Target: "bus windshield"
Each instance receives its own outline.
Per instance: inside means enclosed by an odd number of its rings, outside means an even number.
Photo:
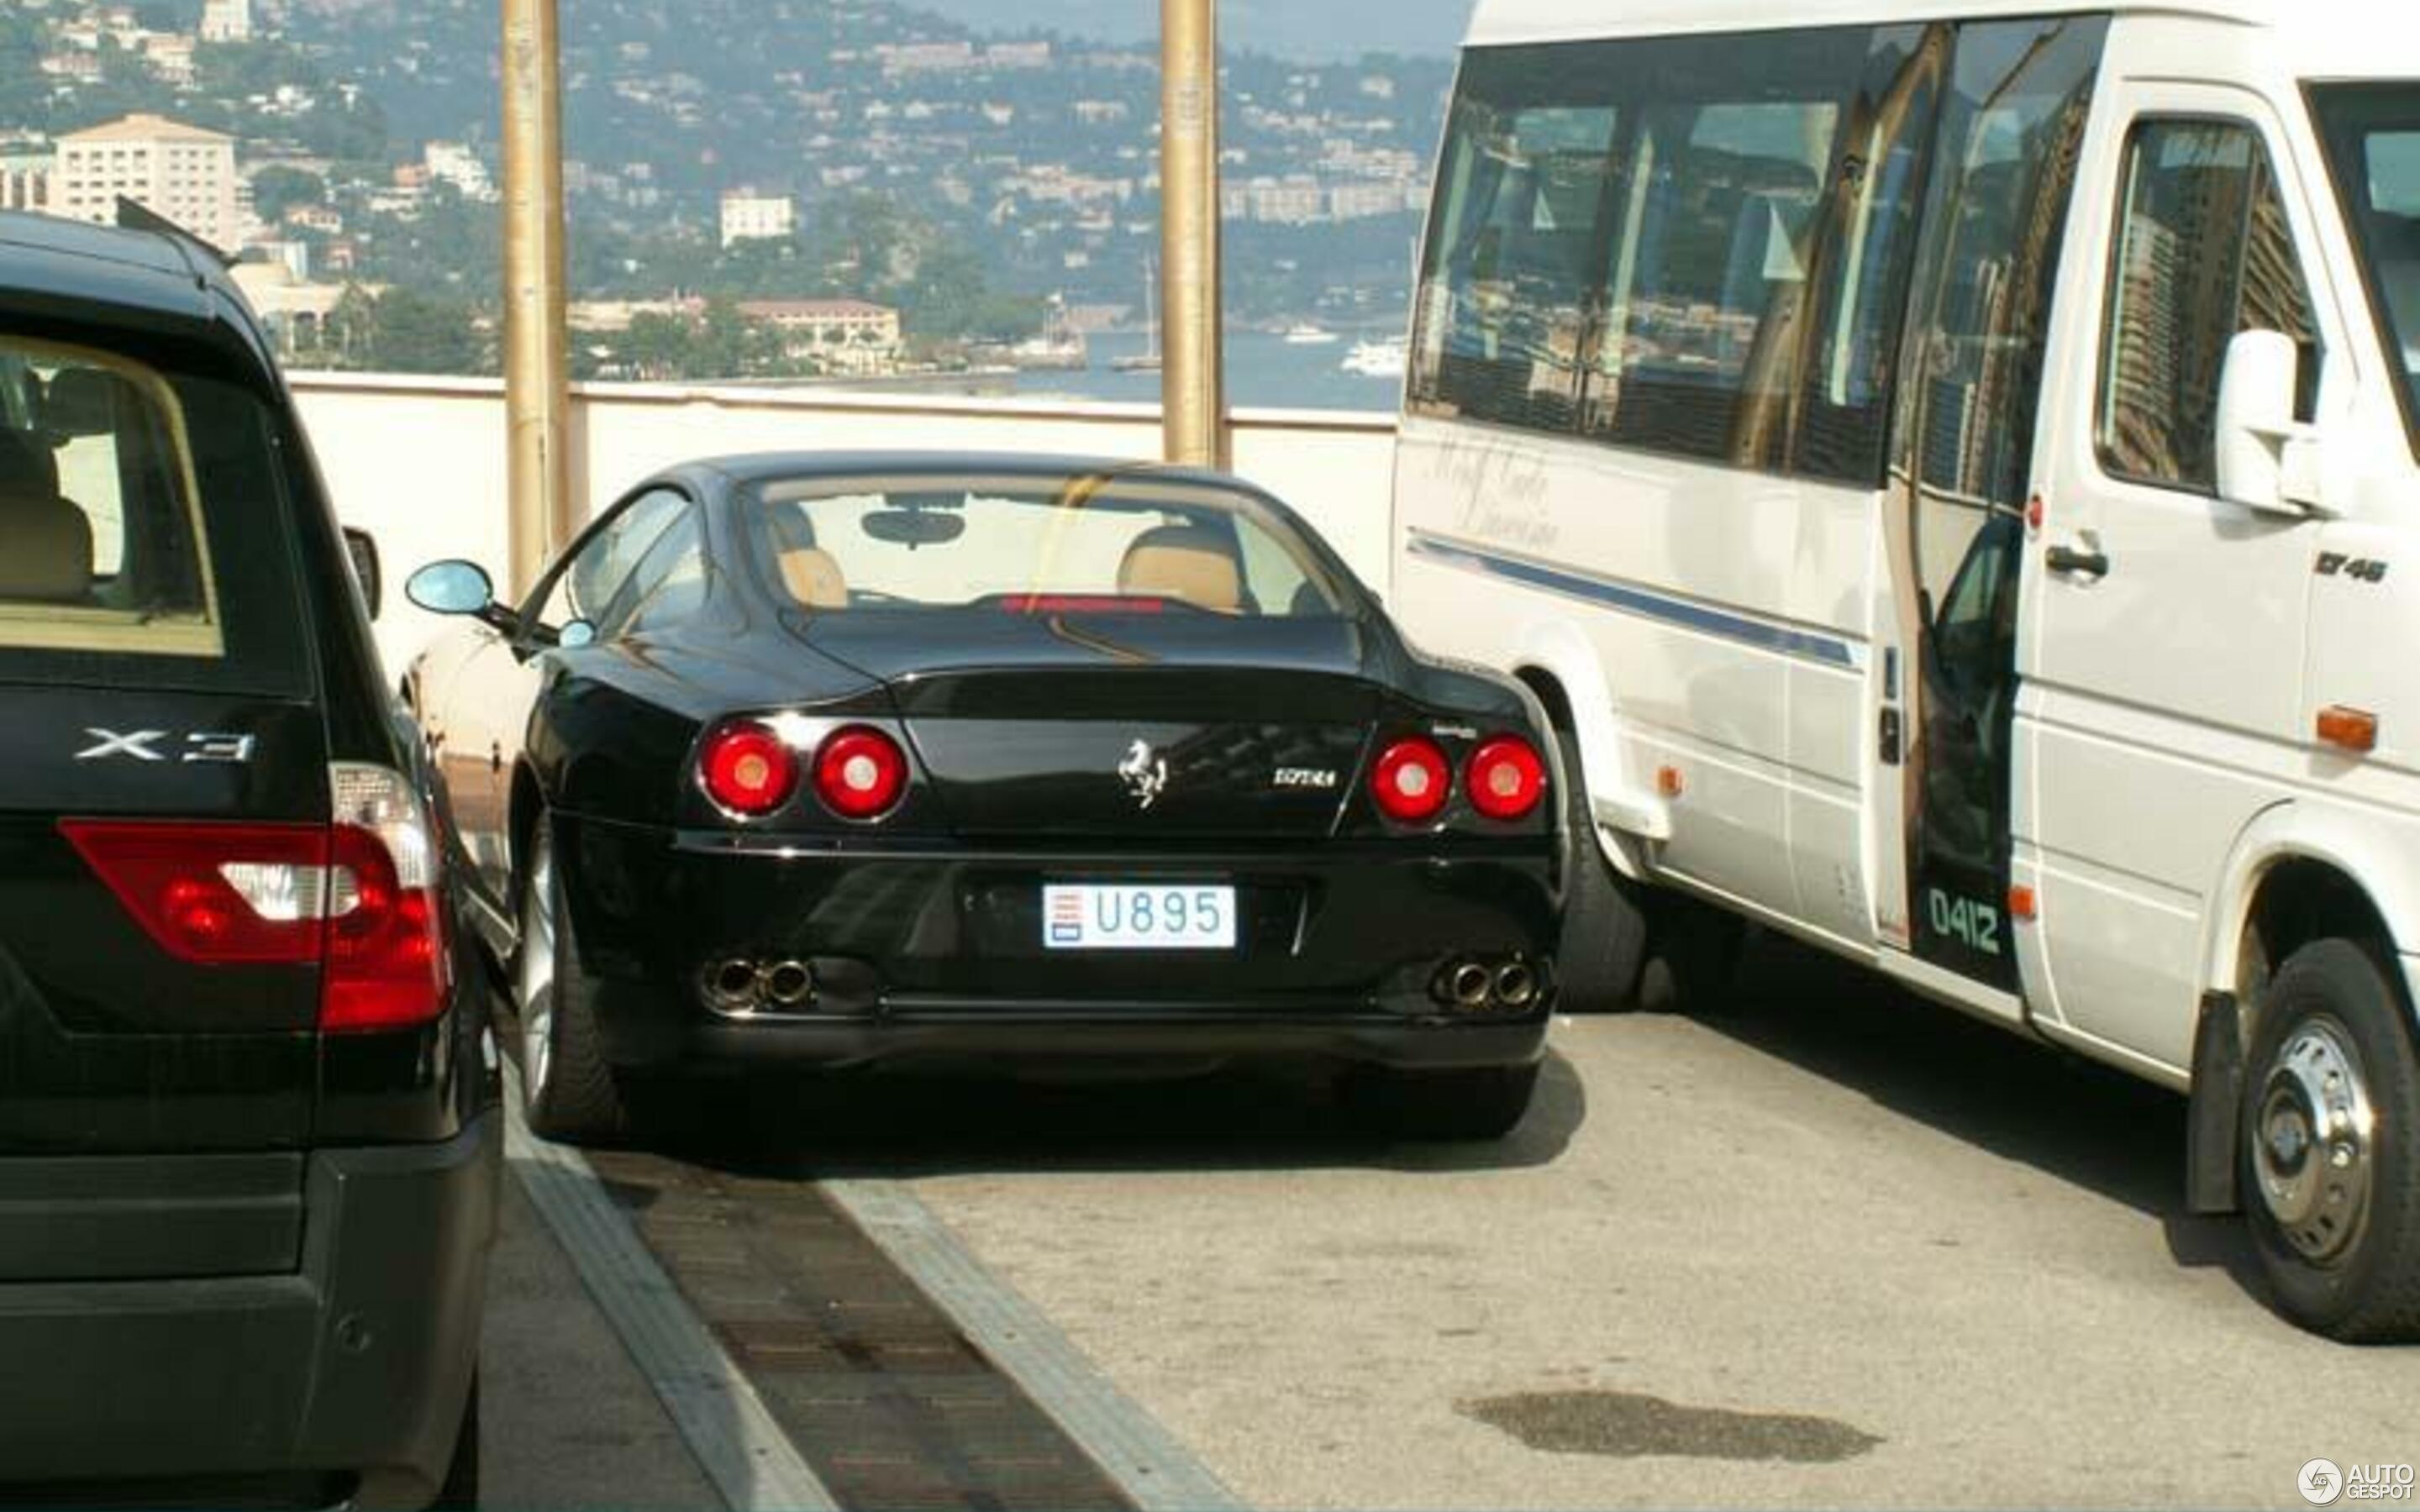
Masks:
[[[2321,85],[2313,90],[2314,102],[2384,334],[2391,369],[2403,375],[2403,397],[2415,452],[2420,455],[2420,82]]]

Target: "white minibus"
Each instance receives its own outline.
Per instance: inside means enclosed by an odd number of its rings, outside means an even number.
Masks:
[[[2286,1315],[2346,1340],[2420,1337],[2420,23],[2408,0],[2163,0],[2086,8],[2001,0],[1480,0],[1452,105],[1421,270],[1393,503],[1393,608],[1415,640],[1527,679],[1563,726],[1567,798],[1601,865],[1577,869],[1560,970],[1565,1002],[1631,998],[1652,955],[1686,985],[1723,953],[1725,920],[1752,919],[1866,963],[1932,997],[2191,1094],[2187,1200],[2196,1211],[2243,1211]]]

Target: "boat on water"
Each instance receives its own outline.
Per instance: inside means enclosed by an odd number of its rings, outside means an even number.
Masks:
[[[1283,339],[1289,346],[1318,346],[1334,344],[1340,339],[1336,333],[1313,323],[1299,323],[1284,332]]]
[[[1384,378],[1401,378],[1406,374],[1408,363],[1408,345],[1403,337],[1358,342],[1348,353],[1340,365],[1344,371],[1367,377]]]
[[[1146,321],[1148,333],[1146,349],[1143,353],[1123,355],[1113,359],[1110,365],[1114,371],[1124,373],[1160,372],[1164,366],[1157,316],[1157,291],[1156,267],[1147,256],[1144,282]]]
[[[1005,356],[1010,364],[1021,370],[1080,371],[1090,368],[1089,344],[1084,333],[1074,326],[1063,300],[1055,296],[1050,300],[1042,332],[1006,349]]]

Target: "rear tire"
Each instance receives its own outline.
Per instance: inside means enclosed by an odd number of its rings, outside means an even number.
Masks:
[[[2241,1132],[2243,1209],[2279,1309],[2290,1321],[2343,1342],[2379,1343],[2420,1340],[2420,1077],[2408,1006],[2374,953],[2353,941],[2325,938],[2294,951],[2265,991],[2245,1064]]]
[[[593,994],[581,971],[568,909],[563,900],[549,815],[541,814],[533,827],[530,856],[521,888],[520,946],[516,955],[514,997],[520,1032],[523,1110],[532,1131],[549,1139],[577,1145],[603,1144],[623,1136],[629,1128],[628,1105],[613,1067],[605,1058],[593,1008]]]
[[[1571,838],[1570,874],[1557,959],[1557,1010],[1572,1013],[1623,1011],[1635,1008],[1648,946],[1648,922],[1634,883],[1615,871],[1603,853],[1582,771],[1580,747],[1572,731],[1558,734],[1564,778],[1566,825]]]
[[[480,1424],[478,1379],[474,1374],[468,1394],[453,1453],[444,1479],[431,1506],[439,1512],[472,1512],[480,1503]]]
[[[1674,893],[1659,893],[1654,900],[1648,927],[1649,946],[1636,994],[1637,1007],[1648,1011],[1701,1014],[1718,1011],[1729,1005],[1739,984],[1747,923],[1738,917],[1692,898]]]
[[[1345,1088],[1347,1104],[1365,1125],[1397,1139],[1426,1142],[1488,1142],[1505,1137],[1522,1122],[1530,1106],[1542,1067],[1532,1064],[1418,1072],[1369,1067],[1356,1072]]]

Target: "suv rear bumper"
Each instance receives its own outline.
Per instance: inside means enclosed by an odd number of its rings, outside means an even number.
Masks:
[[[0,1374],[0,1481],[40,1497],[43,1485],[84,1488],[200,1482],[304,1491],[315,1483],[358,1505],[425,1505],[442,1481],[476,1363],[489,1250],[494,1231],[502,1153],[502,1113],[491,1111],[443,1145],[322,1151],[312,1156],[306,1180],[306,1238],[298,1273],[207,1280],[0,1285],[0,1358],[16,1363]]]

